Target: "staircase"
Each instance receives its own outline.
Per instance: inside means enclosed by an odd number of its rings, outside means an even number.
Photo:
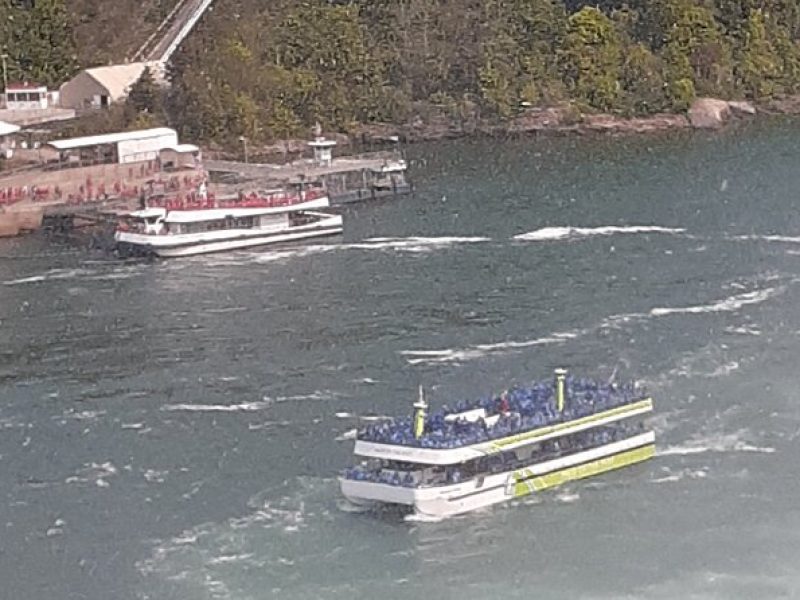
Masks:
[[[135,62],[146,62],[157,63],[163,67],[191,31],[202,16],[211,5],[214,0],[180,0],[177,4],[162,22],[156,30],[137,51],[131,59]]]

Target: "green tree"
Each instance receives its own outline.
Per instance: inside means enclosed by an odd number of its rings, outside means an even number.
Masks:
[[[759,98],[771,97],[781,88],[782,68],[781,60],[768,38],[763,14],[758,9],[748,17],[743,33],[744,38],[740,61],[739,71],[743,86],[750,97]]]
[[[620,78],[622,61],[620,40],[611,20],[598,9],[591,7],[585,7],[568,18],[569,27],[561,52],[561,58],[568,87],[575,97],[598,109],[607,110],[615,108],[621,92]]]
[[[9,14],[12,24],[6,38],[6,52],[9,56],[10,71],[15,78],[20,78],[55,87],[73,75],[77,69],[77,54],[69,17],[63,0],[36,0],[31,9],[12,8]]]
[[[161,107],[160,99],[162,94],[161,90],[156,83],[152,73],[149,67],[146,66],[140,77],[130,88],[126,102],[136,113],[146,112],[151,114],[159,111]]]
[[[666,84],[663,77],[663,63],[646,46],[640,43],[636,43],[626,49],[621,70],[621,84],[624,91],[624,105],[634,113],[644,114],[661,111],[667,108],[668,102]]]

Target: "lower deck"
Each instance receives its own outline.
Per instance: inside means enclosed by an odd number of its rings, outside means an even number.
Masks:
[[[132,250],[136,253],[148,253],[163,257],[178,257],[282,243],[341,233],[343,228],[342,216],[308,211],[290,213],[282,216],[282,222],[270,221],[269,226],[249,227],[237,227],[234,222],[231,227],[186,233],[172,233],[150,234],[135,232],[118,232],[115,237],[117,243],[123,250]]]
[[[340,479],[343,494],[353,503],[370,505],[383,503],[407,505],[419,513],[435,516],[455,515],[548,489],[570,481],[582,479],[638,463],[651,458],[655,453],[655,434],[651,430],[587,449],[572,450],[551,458],[537,457],[524,465],[517,464],[504,471],[477,473],[461,481],[436,484],[426,482],[423,468],[415,480],[385,481],[360,480],[344,477]]]

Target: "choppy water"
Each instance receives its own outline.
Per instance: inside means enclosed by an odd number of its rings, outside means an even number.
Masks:
[[[0,597],[34,599],[462,598],[739,598],[800,596],[800,485],[797,475],[800,444],[800,216],[796,207],[800,184],[800,125],[775,121],[713,135],[695,134],[636,139],[578,138],[459,142],[412,148],[419,194],[413,198],[358,207],[346,213],[346,236],[324,243],[147,264],[116,264],[35,238],[0,241]],[[649,463],[512,504],[441,522],[413,522],[349,513],[339,501],[334,476],[350,459],[356,417],[406,412],[420,382],[428,387],[434,402],[474,396],[540,376],[561,365],[597,376],[637,377],[649,386],[658,404],[658,456]]]

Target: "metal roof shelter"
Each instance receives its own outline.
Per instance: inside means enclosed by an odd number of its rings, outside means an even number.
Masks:
[[[163,127],[143,130],[106,134],[52,141],[47,144],[62,153],[77,152],[80,162],[103,163],[114,162],[123,163],[153,160],[157,158],[161,150],[178,146],[178,139],[177,132],[172,129]]]
[[[4,136],[12,134],[18,132],[21,128],[16,125],[2,121],[0,121],[0,136]]]

